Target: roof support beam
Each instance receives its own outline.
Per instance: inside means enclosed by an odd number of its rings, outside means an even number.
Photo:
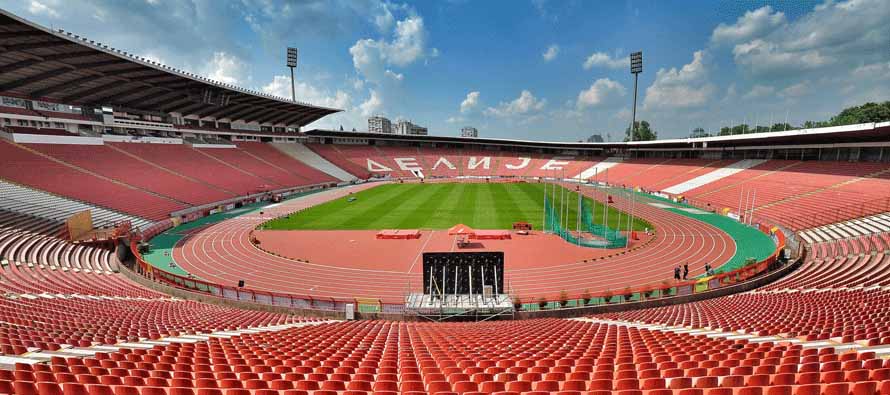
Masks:
[[[111,104],[122,98],[133,95],[146,90],[146,88],[142,86],[139,86],[129,89],[110,95],[105,95],[92,99],[97,102],[103,102]]]
[[[210,117],[214,118],[218,120],[221,116],[227,113],[231,114],[232,112],[242,108],[246,105],[228,105],[230,106],[221,107],[216,111],[206,114],[201,117]]]
[[[248,107],[241,111],[236,112],[231,114],[230,119],[233,120],[243,119],[243,115],[244,116],[251,113],[252,112],[257,111],[255,107],[248,106]]]
[[[158,103],[159,107],[157,108],[162,112],[173,112],[173,108],[192,102],[191,98],[185,97],[180,97],[182,98],[170,100],[165,103]]]
[[[82,99],[96,94],[120,84],[120,81],[112,81],[107,83],[83,90],[79,90],[75,93],[64,97],[62,100],[67,102],[70,101],[78,101]]]
[[[281,112],[283,113],[279,116],[270,120],[271,123],[277,123],[282,122],[287,119],[291,117],[293,114],[292,112]]]
[[[31,93],[32,96],[39,97],[43,97],[49,94],[57,92],[66,90],[77,89],[81,84],[97,79],[97,77],[93,75],[86,76],[66,81],[56,84],[48,86],[42,89],[36,90]]]
[[[0,46],[0,51],[11,52],[16,52],[33,49],[37,49],[55,47],[76,44],[68,41],[46,41],[48,42],[28,43],[16,44],[12,44],[5,46]]]
[[[269,108],[269,109],[262,111],[260,111],[253,115],[244,119],[246,122],[250,122],[260,120],[266,117],[271,114],[273,114],[280,110],[277,108]]]
[[[6,65],[4,66],[0,66],[0,73],[7,73],[26,68],[32,65],[39,63],[41,61],[38,59],[28,59]]]
[[[46,34],[42,31],[36,30],[26,30],[28,31],[10,32],[0,32],[0,39],[10,39],[28,37],[36,36],[40,36]]]
[[[72,64],[78,68],[83,68],[92,69],[99,68],[107,66],[122,64],[130,63],[130,61],[123,59],[118,59],[116,58],[112,60],[100,61],[88,63]]]
[[[68,68],[59,68],[55,69],[10,82],[4,85],[0,86],[0,91],[10,90],[22,87],[51,78],[57,76],[62,73],[68,71]]]
[[[142,103],[149,103],[169,95],[178,94],[178,92],[162,91],[158,92],[152,93],[151,94],[135,98],[123,104],[123,106],[130,107]]]
[[[188,115],[192,115],[193,111],[196,110],[200,109],[203,107],[208,106],[208,104],[201,102],[197,103],[196,103],[179,108],[174,108],[174,111],[175,110],[184,116]]]

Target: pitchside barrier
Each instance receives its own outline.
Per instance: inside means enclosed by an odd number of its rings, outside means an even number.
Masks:
[[[405,303],[386,303],[378,298],[361,297],[342,299],[261,291],[243,287],[224,285],[175,274],[156,267],[145,261],[138,249],[138,240],[146,240],[173,227],[173,221],[167,220],[155,224],[140,233],[131,234],[131,251],[135,259],[135,271],[146,278],[180,289],[223,299],[252,302],[267,305],[309,310],[342,311],[350,304],[356,312],[376,312],[400,314],[405,312]],[[678,282],[671,280],[630,288],[575,294],[545,295],[535,298],[515,299],[514,306],[517,310],[530,311],[553,308],[594,306],[603,304],[629,302],[659,298],[668,298],[704,292],[738,284],[775,269],[776,257],[787,245],[784,231],[772,232],[772,227],[761,225],[757,229],[776,236],[777,244],[775,251],[765,259],[732,271],[688,281]],[[614,236],[617,231],[606,228],[600,230],[606,239]],[[582,215],[586,228],[596,230],[596,225]],[[561,229],[554,225],[552,229]]]
[[[766,259],[727,273],[683,282],[667,281],[637,287],[591,293],[551,295],[535,298],[515,299],[514,306],[518,310],[530,311],[566,307],[579,307],[682,296],[709,291],[738,284],[775,269],[774,264],[779,253],[785,246],[785,238],[782,232],[776,233],[778,242],[775,252]],[[405,303],[384,303],[381,299],[363,297],[347,299],[328,298],[261,291],[209,282],[168,272],[153,266],[143,259],[134,240],[131,244],[131,251],[136,259],[136,271],[147,278],[178,288],[223,299],[252,302],[267,305],[309,310],[344,311],[347,305],[352,305],[355,312],[405,313]]]

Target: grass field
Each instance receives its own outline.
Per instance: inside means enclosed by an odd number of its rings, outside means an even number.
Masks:
[[[344,197],[272,221],[264,225],[262,229],[297,230],[368,230],[391,229],[446,229],[459,223],[478,229],[510,229],[514,222],[523,221],[531,223],[535,229],[541,229],[543,210],[544,185],[533,183],[443,183],[439,184],[386,184],[351,195],[357,199],[351,203]],[[578,203],[577,193],[568,193],[566,199],[569,207],[568,222],[574,229]],[[595,209],[595,221],[602,224],[603,208],[598,202],[585,198]],[[610,207],[608,216],[610,227],[618,227],[618,211]],[[636,230],[653,227],[641,219],[636,219],[633,225]],[[626,214],[622,214],[621,229],[627,228]],[[558,195],[555,206],[561,204]]]

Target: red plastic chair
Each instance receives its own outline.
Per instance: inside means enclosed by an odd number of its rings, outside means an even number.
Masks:
[[[822,395],[848,395],[850,391],[849,384],[844,382],[834,383],[823,385]]]
[[[799,385],[795,391],[795,395],[821,395],[821,385],[817,384],[807,384],[805,385]]]

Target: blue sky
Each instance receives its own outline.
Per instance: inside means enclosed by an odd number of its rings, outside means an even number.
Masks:
[[[208,77],[286,97],[290,97],[288,71],[283,65],[286,45],[299,47],[297,100],[347,110],[309,126],[366,130],[368,114],[410,119],[438,135],[456,135],[461,126],[475,126],[486,137],[574,141],[598,132],[617,141],[629,123],[634,81],[628,70],[627,53],[640,49],[644,54],[644,72],[640,75],[637,119],[649,120],[662,138],[683,137],[699,126],[711,131],[734,122],[760,123],[827,119],[845,106],[890,99],[890,4],[887,0],[807,1],[764,2],[760,1],[607,1],[555,0],[381,2],[368,0],[239,0],[0,0],[0,7],[44,25],[56,27]]]

